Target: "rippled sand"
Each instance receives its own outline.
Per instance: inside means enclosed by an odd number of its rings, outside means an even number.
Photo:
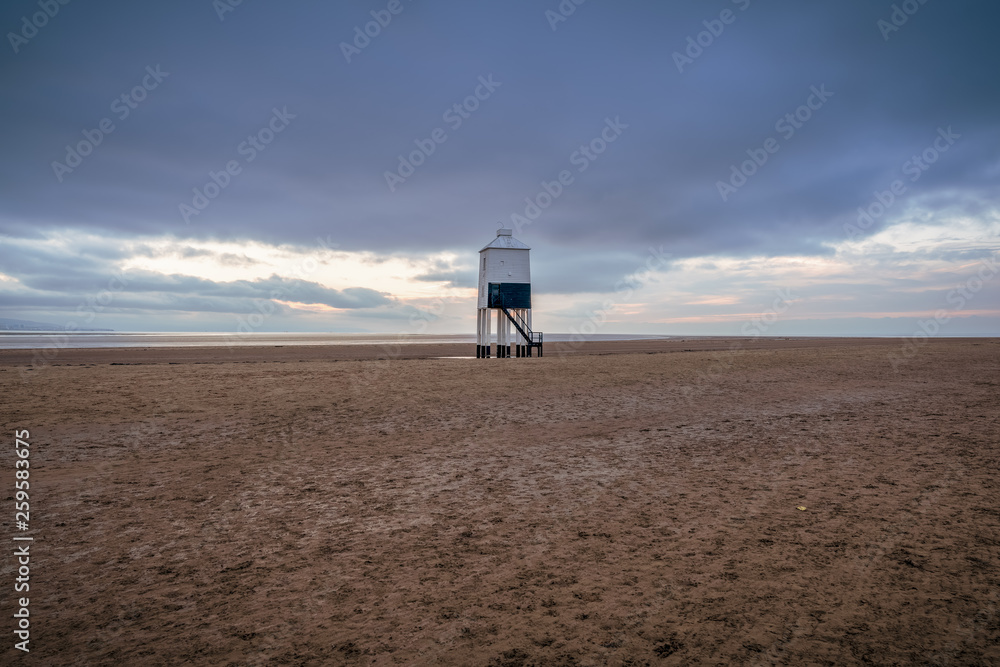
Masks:
[[[935,340],[893,368],[898,340],[700,340],[552,346],[543,359],[430,359],[468,354],[467,346],[406,346],[398,351],[320,348],[67,350],[29,372],[30,351],[0,351],[4,430],[30,428],[32,445],[32,656],[40,664],[471,664],[482,665],[797,664],[992,664],[1000,661],[1000,491],[996,479],[1000,449],[1000,343],[995,340]],[[0,565],[8,582],[14,575],[10,558]],[[9,447],[2,465],[14,468]]]

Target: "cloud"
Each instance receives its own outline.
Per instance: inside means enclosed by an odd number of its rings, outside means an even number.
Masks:
[[[533,248],[536,292],[557,295],[606,293],[645,258],[648,246],[663,247],[676,258],[834,257],[849,225],[898,179],[907,189],[863,233],[873,238],[901,223],[990,216],[1000,209],[1000,88],[986,84],[1000,60],[994,33],[1000,7],[969,0],[926,3],[886,40],[877,23],[893,12],[890,0],[784,4],[676,2],[587,3],[554,32],[537,2],[518,0],[498,5],[452,1],[411,4],[349,65],[338,48],[370,14],[353,3],[241,5],[221,23],[210,5],[109,3],[67,8],[0,67],[5,160],[0,165],[0,272],[19,278],[18,288],[0,285],[5,304],[30,293],[41,302],[100,289],[123,263],[141,257],[203,261],[217,272],[200,280],[170,273],[141,275],[132,294],[155,310],[173,302],[196,309],[233,309],[278,287],[330,308],[393,310],[393,296],[358,282],[326,286],[308,279],[293,284],[291,272],[237,249],[207,250],[208,243],[304,249],[323,238],[374,263],[446,252],[473,260],[499,222],[508,223],[566,169],[574,180],[518,235]],[[673,60],[724,6],[738,16],[681,74]],[[472,287],[476,278],[460,262],[426,269],[406,278],[420,289]],[[60,183],[51,167],[105,119],[115,126]],[[447,135],[393,193],[383,175],[421,147],[438,127]],[[141,82],[148,65],[170,74],[123,118],[111,104]],[[717,188],[771,139],[780,145],[725,202]],[[250,160],[239,146],[265,129],[274,109],[286,109],[296,117]],[[473,94],[481,75],[502,83],[455,127],[443,114]],[[932,146],[942,127],[961,137],[914,178],[905,166]],[[815,86],[834,93],[790,133],[778,123],[807,103]],[[189,223],[178,207],[221,178],[226,184]],[[629,126],[613,144],[598,143],[607,118],[619,118]],[[925,261],[957,256],[943,237],[925,251]],[[0,24],[17,26],[24,10],[15,3],[0,8]],[[70,229],[77,246],[31,248]],[[220,176],[233,160],[240,169],[226,179]],[[583,149],[597,153],[581,171]]]
[[[494,218],[506,214],[569,163],[571,153],[598,134],[606,116],[621,115],[631,126],[552,207],[574,209],[574,217],[540,221],[532,230],[543,243],[595,243],[627,250],[656,239],[677,244],[683,253],[818,250],[818,242],[837,232],[832,220],[848,215],[946,124],[963,134],[963,145],[926,175],[921,191],[955,190],[995,201],[995,195],[981,189],[998,152],[997,111],[1000,93],[982,83],[991,51],[988,27],[1000,10],[964,2],[928,5],[887,43],[875,24],[891,7],[857,1],[783,8],[753,5],[682,75],[673,70],[671,55],[715,13],[704,5],[591,7],[553,36],[534,3],[514,3],[503,10],[411,7],[352,67],[341,61],[332,34],[367,17],[345,8],[263,7],[242,14],[244,34],[226,25],[227,51],[216,50],[214,16],[199,16],[188,7],[81,11],[82,29],[60,33],[56,21],[4,76],[7,89],[36,90],[26,83],[42,73],[41,51],[52,59],[78,53],[52,82],[57,89],[78,78],[74,101],[53,114],[53,98],[31,91],[5,103],[5,116],[27,121],[3,168],[5,188],[1,212],[9,229],[60,224],[127,234],[171,233],[199,238],[253,238],[275,243],[304,243],[318,233],[335,233],[343,247],[381,252],[475,246]],[[110,101],[131,87],[154,60],[172,74],[60,185],[48,165],[110,110]],[[836,94],[726,206],[715,196],[715,184],[769,136],[776,136],[774,121],[803,104],[812,85],[823,84]],[[190,227],[177,214],[178,205],[237,154],[237,145],[263,125],[276,104],[297,111],[298,118],[248,165]],[[389,196],[382,174],[439,125],[451,134],[399,192]],[[441,113],[470,94],[485,69],[494,69],[503,86],[459,128],[450,131]],[[148,28],[148,44],[133,43],[113,64],[92,45],[127,24]],[[251,31],[266,27],[273,40],[295,39],[299,57],[261,59]],[[455,67],[425,31],[446,31],[471,49],[469,67]],[[182,25],[190,38],[182,50],[164,36]],[[436,72],[409,95],[407,80],[421,71]],[[378,54],[380,48],[407,56],[393,69]],[[333,79],[325,89],[288,83],[290,72],[296,82]],[[594,38],[635,48],[592,50]],[[523,58],[508,52],[512,42],[522,41]]]
[[[454,270],[452,271],[434,271],[414,276],[414,280],[429,282],[442,282],[447,284],[447,286],[457,288],[476,288],[478,285],[478,278],[474,270]]]

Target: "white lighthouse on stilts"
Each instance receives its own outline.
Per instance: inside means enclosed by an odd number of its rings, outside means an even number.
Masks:
[[[538,357],[542,356],[542,333],[531,331],[531,303],[529,247],[513,237],[511,229],[498,229],[496,238],[480,251],[476,358],[489,358],[491,354],[491,330],[494,310],[496,314],[496,358],[517,357],[532,357],[532,349],[537,349]]]

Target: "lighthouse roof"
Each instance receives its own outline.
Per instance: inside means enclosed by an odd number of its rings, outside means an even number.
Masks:
[[[513,237],[511,229],[497,229],[497,236],[493,241],[482,248],[480,252],[484,251],[490,248],[506,248],[530,250],[530,247]]]

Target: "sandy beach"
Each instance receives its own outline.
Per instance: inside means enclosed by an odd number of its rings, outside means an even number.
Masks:
[[[66,349],[29,372],[32,350],[0,350],[5,498],[13,500],[15,429],[31,431],[31,658],[35,664],[394,665],[981,664],[1000,664],[1000,339],[934,339],[899,363],[900,339],[795,339],[703,339],[552,344],[541,359],[469,360],[470,345],[202,348]],[[0,600],[7,622],[3,661],[13,665],[14,558],[8,555],[0,564],[8,592]],[[13,501],[1,521],[5,535],[16,535]]]

